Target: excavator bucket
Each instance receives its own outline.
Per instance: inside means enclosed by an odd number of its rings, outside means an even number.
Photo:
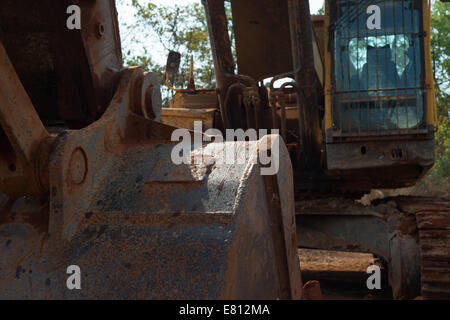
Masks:
[[[295,225],[292,169],[287,149],[277,135],[267,135],[256,141],[210,142],[212,137],[184,130],[182,142],[174,139],[176,129],[157,122],[161,99],[160,89],[156,77],[140,68],[131,68],[116,72],[115,94],[103,115],[88,126],[78,130],[55,130],[43,125],[14,67],[14,59],[0,41],[0,115],[2,150],[0,157],[0,298],[9,299],[300,299],[302,294]],[[260,160],[262,153],[271,155],[278,170],[269,175],[262,175],[269,162]],[[75,270],[80,278],[73,283],[70,275]],[[191,142],[190,134],[201,139],[201,143]]]

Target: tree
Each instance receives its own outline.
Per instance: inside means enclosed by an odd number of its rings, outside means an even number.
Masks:
[[[434,75],[436,90],[436,97],[439,116],[440,115],[448,116],[448,112],[450,103],[450,54],[450,19],[448,18],[450,14],[450,3],[444,3],[440,1],[434,1],[431,16],[431,41]]]
[[[215,78],[213,58],[211,52],[205,12],[203,6],[199,3],[184,5],[163,6],[155,4],[151,1],[139,0],[132,0],[131,4],[135,12],[135,20],[132,24],[127,26],[129,31],[132,35],[139,34],[145,36],[140,38],[133,36],[132,41],[133,46],[144,48],[142,53],[136,54],[129,48],[124,51],[125,64],[133,66],[139,65],[159,76],[164,98],[170,97],[171,93],[168,89],[164,90],[165,78],[165,67],[161,62],[166,57],[156,57],[146,49],[146,45],[139,39],[148,38],[156,39],[167,54],[173,50],[181,53],[182,59],[178,76],[171,81],[173,86],[179,88],[186,88],[188,79],[191,56],[194,58],[196,83],[197,87],[210,88],[215,88]]]
[[[316,14],[319,15],[324,15],[325,13],[325,2],[322,7],[318,10]]]

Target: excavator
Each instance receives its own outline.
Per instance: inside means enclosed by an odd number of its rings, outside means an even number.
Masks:
[[[433,164],[436,115],[430,52],[430,0],[357,1],[328,0],[325,17],[310,17],[308,1],[231,0],[233,29],[236,37],[236,62],[233,56],[224,0],[204,0],[218,89],[211,91],[197,89],[192,85],[178,95],[182,98],[170,108],[162,108],[160,85],[156,76],[139,67],[123,67],[117,13],[114,0],[3,0],[0,21],[0,299],[301,299],[305,296],[298,257],[298,247],[370,252],[385,260],[394,298],[449,298],[449,235],[450,201],[443,199],[402,197],[386,200],[367,208],[354,203],[354,199],[373,188],[396,188],[415,184]],[[213,141],[207,133],[192,132],[210,142],[191,145],[180,164],[173,161],[173,152],[179,144],[172,137],[177,128],[193,129],[182,122],[182,118],[207,120],[211,129],[279,129],[280,133],[239,141]],[[278,172],[263,176],[262,151],[278,155]],[[68,7],[77,6],[81,15],[81,28],[67,28]],[[168,73],[175,73],[179,54],[169,55]],[[292,80],[277,88],[275,81],[288,78]],[[224,152],[238,161],[223,161]]]
[[[308,1],[230,1],[232,16],[227,16],[223,0],[204,0],[218,90],[195,89],[192,68],[188,89],[177,89],[169,108],[162,108],[163,122],[192,129],[196,121],[202,121],[205,128],[215,127],[221,130],[243,128],[267,128],[279,130],[289,152],[293,164],[298,247],[303,248],[372,253],[385,263],[394,299],[409,299],[416,297],[449,299],[450,295],[449,277],[450,245],[448,229],[450,221],[448,200],[419,197],[398,197],[375,201],[372,206],[364,206],[354,201],[374,189],[400,188],[414,186],[434,164],[434,134],[437,120],[430,49],[430,1],[383,1],[325,1],[325,15],[310,16]],[[168,58],[168,65],[174,61],[173,55]],[[168,74],[173,75],[175,70],[168,68]]]

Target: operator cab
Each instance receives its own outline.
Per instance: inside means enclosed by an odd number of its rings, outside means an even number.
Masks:
[[[375,5],[366,1],[339,0],[327,2],[329,36],[327,50],[329,61],[327,68],[328,93],[327,106],[328,119],[326,119],[327,165],[329,172],[346,176],[362,170],[373,186],[382,187],[398,187],[412,184],[430,168],[434,161],[434,105],[432,88],[428,66],[432,63],[425,57],[429,33],[425,32],[424,21],[427,16],[426,1],[418,0],[401,0],[379,1]],[[394,172],[399,179],[389,179]]]

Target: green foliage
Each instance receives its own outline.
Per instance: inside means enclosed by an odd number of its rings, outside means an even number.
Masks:
[[[324,15],[325,13],[325,2],[322,7],[318,10],[316,14],[319,15]]]
[[[430,170],[429,174],[416,185],[413,189],[412,194],[424,196],[431,196],[449,198],[450,196],[450,122],[449,118],[441,116],[439,119],[438,131],[436,133],[436,158],[434,167]]]
[[[450,21],[449,17],[450,13],[450,3],[446,3],[439,1],[434,1],[431,16],[431,47],[432,53],[434,74],[436,87],[436,98],[438,111],[439,115],[443,115],[448,116],[448,114],[450,103],[450,27]]]
[[[142,66],[149,71],[155,73],[159,77],[163,92],[163,96],[167,99],[171,92],[165,86],[165,66],[160,62],[165,60],[169,51],[176,51],[181,53],[182,57],[179,74],[170,83],[176,88],[186,88],[189,76],[190,58],[194,57],[195,77],[197,87],[208,88],[215,88],[215,79],[213,58],[211,54],[209,37],[204,8],[200,3],[168,6],[158,5],[148,0],[132,0],[131,5],[135,11],[135,21],[127,27],[132,34],[140,34],[139,38],[134,36],[131,42],[134,47],[144,48],[144,52],[136,54],[130,50],[124,52],[125,64]],[[151,48],[146,49],[149,44],[140,39],[152,39],[158,41],[165,52],[156,51]]]
[[[144,48],[144,54],[135,56],[131,55],[131,51],[128,51],[125,56],[126,57],[126,61],[125,63],[129,66],[139,66],[143,67],[148,71],[150,71],[156,74],[162,84],[165,80],[165,67],[154,62],[151,57],[148,53],[146,48]]]
[[[445,178],[450,177],[450,122],[449,118],[445,117],[440,117],[439,122],[438,130],[436,134],[436,159],[435,166],[430,174],[435,177],[443,177]]]
[[[158,75],[161,80],[163,94],[166,98],[172,93],[164,89],[165,79],[165,67],[161,63],[166,57],[170,50],[181,52],[182,58],[179,74],[175,79],[171,79],[171,84],[177,88],[186,88],[188,81],[191,55],[194,59],[196,87],[205,88],[215,88],[215,78],[213,57],[211,53],[207,22],[203,5],[199,3],[180,5],[176,4],[171,6],[157,5],[151,0],[131,0],[131,6],[135,12],[135,20],[128,26],[128,30],[132,37],[129,47],[144,49],[143,53],[137,54],[128,48],[124,53],[125,65],[139,65]],[[227,1],[225,5],[229,22],[230,38],[232,45],[233,52],[235,55],[234,42],[234,35],[231,20],[231,5]],[[147,51],[148,42],[144,43],[143,39],[152,39],[158,41],[165,52],[161,53],[151,48],[152,52]],[[118,2],[124,4],[127,0],[118,0]]]
[[[434,1],[431,14],[431,45],[436,94],[436,100],[439,117],[438,128],[435,136],[436,142],[436,158],[435,165],[428,176],[425,180],[430,188],[447,188],[450,184],[450,121],[448,117],[450,102],[450,32],[450,3],[444,3],[440,1]]]

